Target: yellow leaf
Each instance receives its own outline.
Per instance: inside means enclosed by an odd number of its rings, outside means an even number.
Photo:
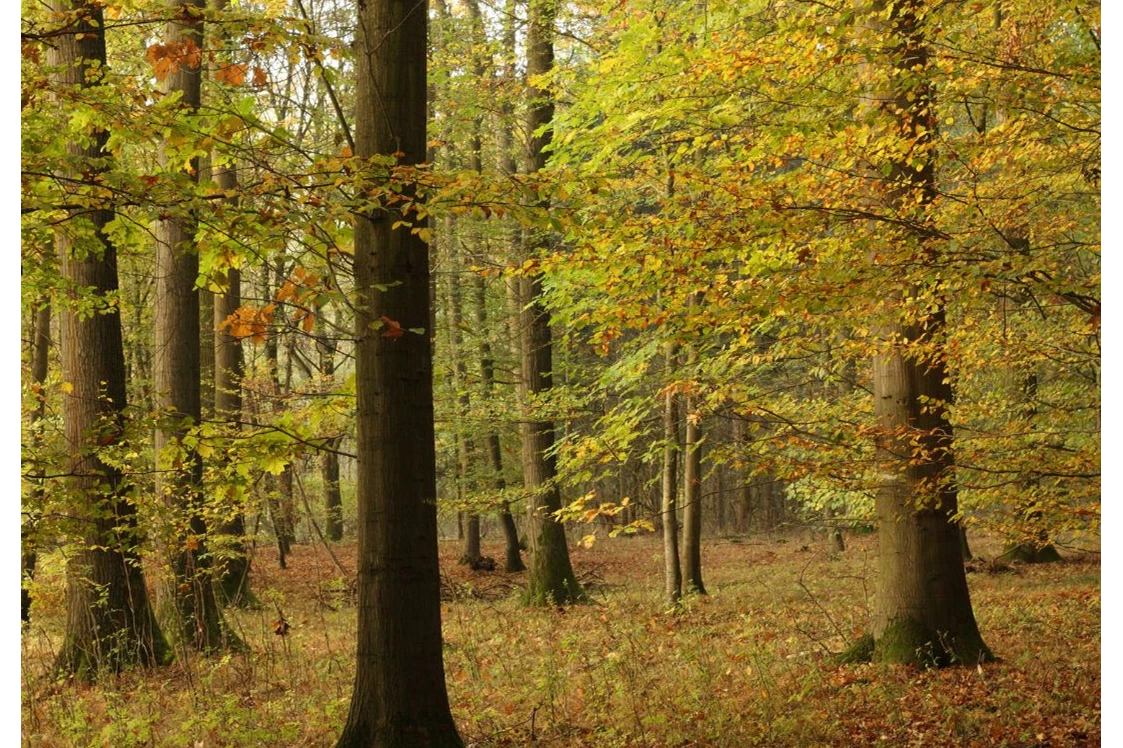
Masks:
[[[60,390],[65,394],[70,394],[74,392],[74,387],[72,383],[68,382],[62,382],[60,385]]]

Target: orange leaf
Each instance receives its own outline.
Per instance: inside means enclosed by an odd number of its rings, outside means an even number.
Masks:
[[[259,67],[254,67],[252,74],[252,83],[254,87],[261,88],[266,86],[268,82],[268,77],[265,71]]]
[[[248,69],[246,65],[240,64],[227,64],[218,69],[215,74],[215,78],[220,82],[228,84],[232,86],[239,86],[244,83]]]
[[[146,59],[153,64],[167,56],[167,48],[162,44],[157,43],[149,46],[146,53]]]
[[[386,329],[383,330],[382,335],[384,337],[395,339],[402,337],[404,333],[400,323],[383,315],[380,318],[384,324]]]

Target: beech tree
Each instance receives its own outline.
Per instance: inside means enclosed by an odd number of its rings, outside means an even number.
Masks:
[[[380,199],[356,212],[355,229],[358,563],[358,620],[355,685],[339,748],[461,748],[462,743],[451,717],[443,670],[437,535],[429,265],[423,213],[402,208],[414,200],[415,166],[426,159],[427,12],[410,0],[364,0],[357,5],[355,155],[366,162]],[[388,188],[390,175],[398,173],[399,193]]]
[[[120,316],[114,306],[118,286],[116,249],[106,229],[115,216],[111,205],[96,200],[90,208],[74,208],[56,231],[56,247],[66,290],[58,305],[63,380],[69,385],[63,402],[69,490],[75,507],[72,530],[79,543],[68,564],[66,633],[57,660],[59,670],[87,678],[134,664],[149,666],[166,663],[171,654],[150,606],[137,548],[140,538],[130,487],[119,466],[102,455],[100,449],[126,438],[126,378]],[[51,4],[63,20],[48,55],[62,96],[69,89],[102,85],[107,71],[103,13],[99,5],[78,0]],[[105,147],[110,134],[101,128],[69,141],[66,148],[73,173],[92,184],[108,171],[109,155]]]
[[[520,425],[524,481],[527,492],[527,534],[529,541],[530,563],[526,598],[530,604],[564,604],[583,600],[585,596],[576,578],[569,556],[564,529],[553,513],[561,508],[560,490],[556,480],[556,468],[554,422],[527,414]],[[530,134],[528,161],[532,173],[545,168],[554,108],[552,96],[538,77],[548,75],[554,64],[553,39],[556,7],[553,0],[531,0],[527,43],[527,73],[531,83],[527,128]],[[549,392],[552,386],[553,364],[553,345],[549,314],[545,306],[541,274],[535,273],[519,279],[518,286],[521,373],[519,383],[524,408],[532,407],[531,400]]]
[[[225,624],[213,586],[212,561],[207,549],[207,527],[203,518],[202,457],[184,439],[191,427],[201,424],[200,321],[199,295],[196,285],[200,264],[195,243],[196,219],[189,208],[180,207],[155,224],[156,258],[155,384],[157,403],[164,414],[155,434],[159,487],[172,507],[183,512],[175,521],[181,524],[174,536],[172,552],[175,580],[173,590],[180,634],[191,646],[202,651],[242,646],[240,640]],[[174,62],[160,85],[165,95],[178,94],[180,112],[192,116],[199,110],[201,90],[204,0],[171,0],[168,6],[171,13],[163,43],[165,51]],[[199,161],[196,156],[187,172],[178,176],[190,190],[198,182]],[[168,166],[171,144],[165,141],[160,158]]]

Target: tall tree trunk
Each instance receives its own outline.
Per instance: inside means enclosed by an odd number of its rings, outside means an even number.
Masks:
[[[118,290],[116,250],[104,229],[114,217],[113,210],[100,205],[93,210],[77,210],[56,230],[56,248],[69,297],[59,303],[63,380],[73,388],[64,395],[63,410],[69,484],[76,501],[71,528],[80,545],[67,563],[67,629],[56,664],[60,671],[85,677],[135,664],[150,666],[168,662],[171,654],[150,606],[137,548],[141,541],[134,506],[127,498],[129,490],[120,471],[99,458],[99,445],[110,445],[124,435],[126,400],[125,363],[120,315],[104,302]],[[47,62],[59,70],[55,79],[60,88],[74,88],[101,83],[106,63],[103,14],[100,6],[85,2],[53,2],[52,9],[61,14],[75,13],[73,23],[53,38]],[[106,131],[94,131],[86,145],[67,144],[68,156],[86,162],[87,178],[94,182],[107,170]],[[83,313],[77,303],[79,293],[99,305],[98,314]]]
[[[450,309],[453,322],[454,365],[460,389],[459,406],[461,413],[466,413],[470,404],[470,397],[467,385],[466,358],[462,345],[463,309],[460,274],[463,268],[458,247],[453,245],[450,252],[453,262],[451,278],[453,302]],[[474,0],[467,0],[466,5],[468,13],[472,43],[473,71],[474,78],[482,85],[485,78],[484,55],[487,42],[478,3]],[[461,563],[478,564],[481,557],[480,544],[480,521],[478,513],[470,510],[468,514]],[[471,133],[469,169],[482,175],[482,113],[477,113],[473,120]],[[470,469],[470,443],[467,435],[462,433],[458,437],[458,456],[461,468],[461,479],[466,482]],[[476,333],[483,335],[484,331],[481,327]]]
[[[31,332],[32,349],[31,362],[31,380],[38,388],[35,393],[37,405],[31,416],[31,451],[33,455],[40,452],[42,441],[41,429],[46,411],[46,394],[43,389],[48,373],[48,357],[50,345],[50,329],[51,315],[49,303],[44,299],[36,309]],[[42,478],[33,491],[32,506],[24,508],[21,524],[21,620],[25,623],[29,622],[31,603],[30,591],[26,585],[33,580],[37,559],[37,526],[46,496]]]
[[[446,233],[450,263],[449,276],[449,351],[453,367],[453,384],[456,391],[457,432],[455,436],[457,459],[457,494],[460,501],[464,502],[472,483],[470,479],[471,463],[468,435],[463,432],[471,403],[467,381],[467,369],[463,347],[463,298],[460,275],[461,269],[460,253],[450,233]],[[464,509],[461,563],[475,566],[481,557],[480,542],[480,523],[478,513],[471,509]]]
[[[875,661],[920,664],[973,664],[991,657],[975,623],[961,555],[957,515],[957,490],[953,481],[952,430],[947,418],[952,394],[942,346],[946,318],[942,308],[920,311],[920,318],[889,320],[880,331],[881,349],[873,363],[875,410],[880,433],[877,439],[878,472],[884,476],[875,499],[879,525],[879,574],[876,611],[871,631]],[[926,75],[930,61],[923,31],[923,3],[917,0],[892,3],[876,0],[865,8],[866,40],[876,51],[871,54],[871,68],[888,82],[871,96],[880,103],[887,129],[913,144],[909,157],[889,161],[889,182],[879,188],[878,198],[886,200],[892,209],[917,215],[920,221],[935,196],[933,99]],[[918,254],[928,251],[922,237],[902,231],[886,232],[888,240],[914,246]],[[906,302],[899,292],[892,297],[900,307]]]
[[[443,671],[437,531],[428,247],[409,227],[392,228],[396,220],[416,221],[417,215],[402,216],[390,209],[374,208],[355,217],[355,229],[358,563],[358,621],[355,687],[339,748],[461,748],[462,743],[451,716]],[[356,120],[356,155],[361,158],[399,154],[397,163],[404,168],[423,162],[426,155],[426,91],[427,13],[412,0],[363,0],[358,3]],[[427,328],[427,335],[408,331],[412,328]]]
[[[665,594],[668,605],[675,606],[680,603],[682,595],[682,575],[679,558],[678,539],[679,530],[677,500],[678,477],[677,472],[679,450],[678,437],[678,421],[675,392],[669,385],[664,395],[663,420],[664,437],[661,508],[663,531]],[[668,386],[675,367],[678,347],[675,343],[667,343],[665,352]]]
[[[226,272],[225,287],[222,292],[213,295],[213,317],[210,323],[213,334],[213,371],[214,383],[213,404],[216,420],[226,421],[230,430],[237,430],[242,416],[242,381],[244,374],[242,341],[230,333],[226,322],[241,305],[241,271],[231,266]],[[225,604],[238,606],[253,605],[257,603],[250,586],[250,561],[245,542],[245,513],[239,506],[232,517],[217,528],[226,547],[223,561],[216,570],[217,582]],[[229,195],[223,200],[222,209],[236,209],[238,205],[238,188],[237,171],[233,163],[212,166],[212,178],[217,188]],[[227,0],[210,0],[211,9],[220,12],[226,10]]]
[[[500,121],[498,127],[497,148],[500,171],[508,175],[516,174],[518,168],[512,134],[513,112],[509,99],[505,96],[500,105]],[[516,0],[507,0],[504,13],[502,40],[503,61],[500,74],[510,91],[516,76]],[[526,567],[521,557],[523,546],[518,537],[517,527],[508,504],[504,502],[500,510],[500,517],[505,543],[505,570],[512,573],[524,571]],[[506,488],[503,471],[500,435],[493,430],[487,437],[487,453],[493,477],[493,486],[499,492]],[[494,364],[490,344],[485,335],[481,335],[481,363],[485,392],[491,392],[494,387]],[[486,331],[486,287],[483,277],[477,277],[476,310],[479,331]],[[510,230],[510,244],[517,256],[521,254],[520,239],[521,233],[517,227]],[[518,308],[513,310],[512,318],[517,326]]]
[[[329,440],[321,457],[321,472],[324,491],[324,500],[326,519],[326,536],[331,540],[337,542],[343,538],[343,521],[339,458],[338,451],[342,440],[338,437]],[[335,371],[335,343],[328,338],[321,314],[319,323],[321,327],[317,343],[320,356],[320,372],[328,383],[333,382]]]
[[[703,583],[701,557],[702,504],[701,443],[702,435],[700,414],[697,409],[697,397],[692,391],[685,396],[685,431],[683,493],[683,579],[686,590],[700,594],[707,594]],[[693,372],[697,362],[696,348],[690,347],[688,355],[688,367]]]
[[[561,497],[556,481],[556,460],[552,453],[555,437],[553,421],[534,419],[529,412],[531,402],[552,387],[552,344],[549,317],[542,300],[543,292],[541,276],[536,274],[519,280],[521,373],[520,392],[524,413],[520,426],[525,487],[528,493],[527,520],[530,557],[530,569],[526,599],[529,604],[565,604],[586,599],[572,568],[563,527],[552,514],[561,508]],[[530,79],[548,74],[553,66],[553,38],[556,8],[554,0],[534,0],[530,5],[527,74]],[[528,110],[528,131],[531,135],[528,162],[533,173],[546,166],[546,148],[550,141],[554,105],[549,91],[532,86]]]
[[[488,326],[486,291],[486,282],[483,276],[477,274],[474,279],[475,322],[479,335],[479,351],[483,396],[487,401],[492,399],[495,384],[494,361],[491,345],[486,333]],[[512,573],[526,570],[520,555],[521,548],[514,519],[507,502],[503,500],[499,509],[499,516],[505,544],[505,571]],[[500,496],[507,487],[504,477],[500,436],[493,428],[485,437],[484,451],[491,476],[491,486]]]
[[[157,485],[170,507],[181,514],[172,552],[175,581],[172,593],[179,617],[179,633],[190,646],[199,650],[217,650],[242,645],[224,623],[212,583],[212,562],[206,546],[207,529],[201,492],[202,462],[197,452],[182,442],[189,429],[199,424],[201,417],[200,359],[200,309],[196,283],[199,265],[194,239],[196,224],[194,215],[178,213],[158,221],[155,228],[157,273],[155,386],[158,407],[163,411],[162,422],[156,431]],[[166,28],[165,43],[184,52],[178,65],[161,83],[164,95],[180,94],[178,105],[185,114],[195,114],[200,104],[201,55],[199,51],[203,36],[203,0],[172,0],[169,4],[172,18]],[[197,179],[198,163],[193,161],[192,180]],[[167,157],[162,146],[159,159],[166,164]]]
[[[516,25],[518,21],[517,10],[519,0],[506,0],[503,13],[502,38],[502,58],[501,75],[507,91],[512,91],[516,88],[517,68]],[[514,110],[510,97],[505,95],[500,102],[497,141],[498,163],[500,171],[506,175],[512,175],[519,171],[513,135]]]
[[[279,567],[283,570],[288,569],[287,558],[291,551],[290,534],[285,523],[286,515],[281,503],[283,471],[280,475],[269,474],[264,477],[265,503],[277,545]],[[267,411],[275,417],[281,407],[281,386],[279,370],[279,345],[276,333],[269,333],[264,342],[264,351],[268,375],[269,388],[266,395],[269,405]],[[260,289],[261,299],[271,299],[275,290],[267,272],[260,276]],[[279,290],[284,276],[283,269],[275,269],[272,274]],[[266,409],[261,409],[263,416]],[[288,471],[288,464],[283,468]]]

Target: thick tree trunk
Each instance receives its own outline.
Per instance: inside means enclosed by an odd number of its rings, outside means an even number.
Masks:
[[[697,410],[697,398],[692,392],[685,396],[685,429],[683,495],[683,579],[685,591],[707,595],[703,581],[701,555],[702,505],[701,443],[702,435],[700,415]],[[696,350],[691,348],[688,354],[688,364],[692,372],[697,360]]]
[[[947,413],[952,393],[942,346],[946,318],[942,309],[927,308],[909,318],[887,321],[880,331],[881,351],[873,361],[873,387],[878,425],[877,453],[882,481],[875,500],[879,524],[879,574],[876,611],[872,627],[873,657],[877,661],[916,664],[972,664],[992,658],[976,626],[962,561],[951,448],[953,436]],[[935,196],[933,99],[926,77],[930,60],[923,33],[923,4],[917,0],[893,3],[877,0],[866,8],[867,42],[875,49],[870,66],[888,82],[872,95],[880,104],[888,128],[912,144],[908,160],[889,161],[889,182],[879,187],[877,197],[887,201],[892,209],[916,216],[920,222]],[[917,254],[928,252],[922,237],[901,231],[886,232],[888,240],[914,246]],[[891,294],[897,307],[908,311],[903,293]]]
[[[155,384],[157,404],[163,413],[162,422],[156,432],[157,484],[169,505],[180,515],[182,524],[176,531],[176,547],[171,548],[175,580],[172,595],[176,603],[179,633],[189,645],[198,650],[214,650],[242,646],[240,642],[224,623],[213,586],[211,555],[207,552],[202,490],[202,463],[196,450],[183,446],[182,438],[201,420],[200,357],[200,307],[196,284],[199,266],[194,240],[195,218],[188,214],[175,214],[157,222],[155,229],[157,279]],[[196,53],[203,39],[203,0],[173,0],[168,4],[173,16],[166,29],[165,44],[182,45],[185,53],[177,68],[166,76],[160,88],[167,95],[180,93],[179,107],[188,114],[198,110],[200,99],[201,54]],[[160,157],[164,163],[167,159],[162,147]]]
[[[548,316],[540,302],[541,288],[539,279],[521,278],[519,298],[525,301],[520,317],[520,339],[521,357],[520,398],[523,403],[524,415],[520,424],[524,485],[527,490],[527,535],[529,540],[530,568],[526,601],[532,605],[565,604],[585,600],[585,595],[577,581],[569,556],[564,528],[552,514],[561,508],[561,499],[556,480],[555,458],[552,452],[555,436],[552,421],[537,420],[530,412],[532,398],[548,391],[551,385],[552,349]]]
[[[564,604],[585,600],[585,595],[577,581],[569,556],[564,529],[552,514],[561,508],[561,497],[556,481],[555,458],[552,453],[555,437],[553,421],[533,419],[529,412],[532,400],[552,387],[552,343],[549,316],[542,302],[543,292],[541,276],[535,275],[519,279],[521,361],[520,394],[525,414],[520,424],[525,488],[528,492],[527,525],[530,555],[530,570],[526,599],[529,604]],[[555,0],[537,0],[530,4],[527,75],[531,78],[549,73],[554,65],[553,37],[556,9]],[[531,87],[528,111],[528,132],[532,134],[528,156],[530,171],[535,172],[546,166],[546,148],[550,141],[554,105],[549,91]]]
[[[463,744],[451,717],[443,671],[437,531],[428,248],[408,227],[391,228],[396,220],[416,221],[417,215],[401,216],[389,209],[375,208],[355,219],[358,566],[358,621],[355,686],[339,748],[461,748]],[[358,4],[356,120],[356,155],[361,158],[399,153],[397,163],[405,168],[422,162],[426,155],[426,70],[427,14],[411,0],[365,0]],[[426,327],[426,335],[408,331]]]
[[[76,501],[70,528],[79,542],[67,565],[67,629],[57,661],[58,670],[86,678],[134,664],[149,666],[168,662],[171,654],[150,606],[137,548],[141,541],[134,508],[127,497],[129,491],[119,470],[101,460],[98,445],[109,446],[124,436],[126,400],[125,362],[120,317],[115,308],[101,305],[118,290],[116,249],[103,231],[115,215],[108,207],[77,211],[56,230],[56,248],[68,294],[59,305],[63,380],[72,386],[63,401],[64,430],[68,456],[69,486]],[[84,2],[54,2],[53,9],[60,13],[76,12],[74,23],[53,39],[48,63],[59,68],[56,80],[60,88],[86,86],[101,81],[106,60],[101,7]],[[107,132],[93,132],[87,145],[68,144],[68,155],[77,160],[89,159],[87,177],[94,182],[105,170]],[[80,293],[100,306],[97,314],[82,313],[70,303]],[[40,363],[45,376],[45,357]]]
[[[962,559],[959,529],[953,518],[957,510],[956,488],[951,482],[951,429],[946,420],[946,406],[951,394],[943,361],[920,362],[908,357],[905,349],[926,337],[919,329],[892,326],[890,339],[901,341],[874,360],[874,395],[881,434],[877,444],[884,477],[875,502],[879,521],[879,559],[878,602],[873,626],[874,656],[878,661],[920,664],[974,664],[991,656],[975,624]],[[936,334],[943,323],[942,314],[927,320],[927,334]]]
[[[679,529],[677,501],[678,478],[677,469],[679,456],[678,421],[675,392],[669,385],[664,395],[663,412],[663,437],[664,435],[661,509],[663,529],[664,571],[666,603],[673,607],[680,603],[682,595],[682,574],[679,557],[678,540]],[[668,342],[665,353],[668,385],[675,367],[678,345]]]

